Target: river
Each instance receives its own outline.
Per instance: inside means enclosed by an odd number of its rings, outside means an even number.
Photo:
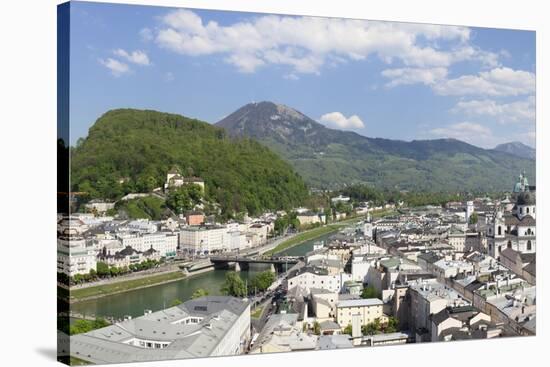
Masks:
[[[178,281],[107,296],[92,300],[75,303],[70,306],[71,310],[77,313],[102,317],[109,317],[122,318],[128,315],[134,317],[143,315],[145,309],[156,311],[168,307],[173,300],[178,299],[182,301],[189,300],[196,289],[202,288],[207,290],[211,296],[221,294],[220,289],[225,279],[226,270],[214,270],[209,272],[195,275]],[[313,244],[318,241],[325,241],[334,233],[330,233],[298,245],[279,253],[281,255],[302,256],[313,249]],[[268,265],[257,264],[249,270],[244,270],[239,273],[244,280],[252,278],[256,273],[268,269]]]

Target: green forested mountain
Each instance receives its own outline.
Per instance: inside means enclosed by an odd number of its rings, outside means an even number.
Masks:
[[[184,174],[202,177],[206,185],[206,199],[220,204],[224,213],[247,211],[252,214],[262,209],[287,208],[299,204],[307,195],[307,188],[300,176],[293,171],[292,167],[263,145],[249,139],[229,137],[224,130],[204,122],[177,115],[147,110],[119,109],[109,111],[99,118],[89,131],[89,135],[78,143],[71,151],[71,185],[73,191],[85,192],[89,198],[117,199],[129,192],[148,192],[164,184],[167,172],[176,164]]]
[[[445,139],[404,141],[365,137],[353,132],[329,129],[298,111],[286,106],[269,102],[261,102],[245,105],[216,124],[226,129],[231,136],[254,138],[279,154],[294,166],[296,170],[310,185],[320,188],[339,188],[352,184],[365,184],[384,189],[420,191],[495,191],[510,190],[518,174],[524,170],[530,179],[535,179],[535,162],[506,152],[483,149],[455,139]]]

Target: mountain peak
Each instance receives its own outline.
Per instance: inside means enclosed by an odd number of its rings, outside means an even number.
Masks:
[[[536,156],[536,150],[533,148],[525,144],[518,141],[513,141],[511,142],[505,143],[497,145],[493,150],[507,153],[521,158],[525,158],[535,160]]]
[[[326,128],[297,110],[283,104],[279,104],[268,101],[250,103],[240,108],[220,121],[216,123],[217,126],[225,128],[231,136],[246,136],[260,139],[268,137],[277,141],[288,143],[288,142],[301,143],[306,136],[314,135]]]

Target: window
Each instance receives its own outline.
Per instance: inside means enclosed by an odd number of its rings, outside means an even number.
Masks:
[[[523,214],[523,207],[520,207],[520,214]]]
[[[528,251],[532,250],[532,245],[531,240],[528,240],[527,245],[527,249]]]
[[[510,240],[509,240],[507,244],[507,248],[512,248],[512,244]]]
[[[498,226],[498,235],[501,235],[502,234],[502,230],[501,226]]]
[[[526,213],[529,214],[529,207],[526,208]]]

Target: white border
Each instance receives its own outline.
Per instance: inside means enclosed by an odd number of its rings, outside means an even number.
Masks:
[[[55,310],[55,229],[56,95],[56,0],[13,0],[0,3],[0,74],[2,95],[1,112],[1,190],[0,213],[2,220],[1,263],[0,268],[2,280],[0,365],[50,366],[55,364],[56,333]],[[543,138],[550,138],[543,123],[545,107],[543,101],[549,86],[548,74],[543,71],[544,60],[549,60],[548,19],[544,1],[416,0],[373,1],[331,0],[180,0],[134,1],[129,0],[112,2],[293,14],[328,16],[537,30],[537,113],[538,255],[538,309],[536,337],[372,348],[323,352],[313,352],[132,364],[125,366],[182,366],[211,367],[219,365],[259,366],[304,365],[330,366],[376,364],[407,366],[421,364],[428,366],[501,365],[541,366],[549,344],[545,286],[548,274],[543,267],[548,257],[545,247],[548,242],[548,197],[546,193],[548,178],[542,163],[548,152]]]

